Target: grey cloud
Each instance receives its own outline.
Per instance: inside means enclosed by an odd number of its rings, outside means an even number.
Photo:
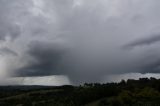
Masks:
[[[0,27],[0,40],[6,40],[6,37],[11,37],[9,38],[14,39],[21,34],[20,28],[18,26],[14,25],[8,25],[6,26],[1,23],[1,25],[4,25]]]
[[[142,38],[134,41],[124,46],[124,48],[132,48],[142,46],[143,46],[147,45],[145,46],[150,45],[156,43],[160,41],[160,36],[158,33],[157,35],[153,35],[149,37],[145,38]]]
[[[18,54],[14,51],[6,47],[2,47],[4,48],[0,48],[0,55],[3,55],[1,56],[6,55],[18,56]]]
[[[11,37],[9,38],[14,39],[18,37],[21,33],[21,30],[20,26],[16,23],[17,18],[16,20],[17,16],[18,18],[17,14],[18,16],[17,12],[19,9],[18,7],[17,9],[16,3],[12,1],[6,0],[1,0],[0,3],[0,15],[1,13],[0,18],[0,40],[6,40],[6,37]]]
[[[145,66],[141,67],[142,69],[141,68],[142,72],[143,73],[150,73],[148,72],[152,73],[150,72],[155,73],[160,73],[159,69],[160,71],[160,59],[156,59],[155,61],[150,63],[151,64],[145,64]]]
[[[134,41],[128,44],[123,46],[124,51],[126,49],[130,51],[128,52],[134,51],[138,51],[138,50],[142,52],[142,54],[137,56],[137,58],[136,56],[137,60],[136,63],[132,63],[137,65],[135,66],[137,67],[133,67],[133,69],[137,70],[137,72],[144,73],[159,73],[160,71],[159,72],[160,66],[160,58],[159,53],[160,53],[159,49],[160,35],[158,34],[152,34],[152,35],[148,37],[144,37]]]

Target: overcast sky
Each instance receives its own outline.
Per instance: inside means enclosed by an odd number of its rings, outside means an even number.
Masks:
[[[75,83],[86,82],[86,81],[97,82],[101,80],[104,76],[112,74],[139,73],[159,73],[160,71],[160,22],[160,0],[0,0],[0,78],[17,77],[38,77],[57,75],[65,75],[71,82]]]

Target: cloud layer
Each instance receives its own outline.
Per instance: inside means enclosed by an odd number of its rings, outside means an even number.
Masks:
[[[150,73],[155,72],[159,73],[160,65],[159,63],[160,59],[159,52],[160,30],[159,32],[160,24],[160,14],[158,11],[160,8],[160,0],[122,0],[124,1],[116,0],[29,0],[25,1],[19,0],[0,0],[0,50],[1,76],[35,76],[58,75],[67,75],[73,82],[78,83],[86,81],[97,81],[106,74],[116,74],[134,72],[144,73],[148,72]]]

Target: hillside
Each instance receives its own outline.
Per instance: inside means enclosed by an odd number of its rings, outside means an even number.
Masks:
[[[108,83],[104,84],[94,83],[86,84],[79,86],[75,86],[67,85],[58,87],[46,86],[1,86],[0,89],[0,106],[138,106],[136,105],[143,106],[159,106],[160,104],[160,79],[150,78],[151,79],[146,78],[142,78],[138,80],[132,80],[130,79],[126,81],[123,80],[119,83]]]

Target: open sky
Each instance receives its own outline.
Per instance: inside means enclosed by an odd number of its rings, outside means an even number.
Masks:
[[[52,75],[56,85],[68,83],[78,84],[84,82],[100,82],[102,79],[107,80],[103,77],[115,74],[116,76],[111,78],[117,80],[117,74],[121,79],[123,73],[125,75],[129,73],[139,73],[134,75],[149,74],[157,77],[160,70],[160,0],[0,0],[0,79],[11,78],[21,78],[19,79],[30,78],[35,82],[46,77],[50,78]],[[55,76],[60,76],[61,81]],[[32,84],[33,82],[29,81],[27,83]],[[26,83],[21,80],[21,84]]]

